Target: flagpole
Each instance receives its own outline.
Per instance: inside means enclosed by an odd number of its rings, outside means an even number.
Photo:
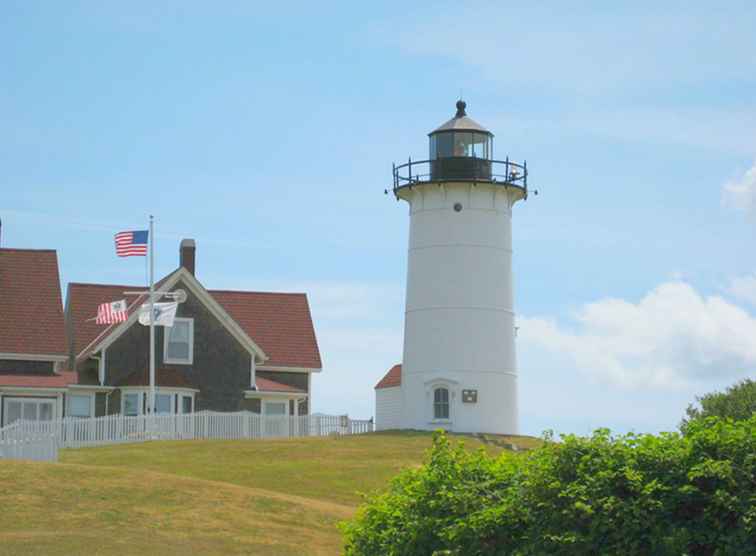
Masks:
[[[150,323],[150,350],[149,373],[150,388],[149,389],[149,399],[147,404],[148,412],[150,416],[154,415],[155,393],[155,341],[154,318],[154,233],[153,216],[150,214],[149,221],[149,268],[150,293],[149,297]]]

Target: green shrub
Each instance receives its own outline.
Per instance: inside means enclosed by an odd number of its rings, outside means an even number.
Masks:
[[[727,388],[725,392],[712,392],[696,398],[696,404],[690,404],[686,410],[686,415],[681,424],[681,430],[685,431],[690,421],[711,417],[730,418],[734,420],[748,419],[756,413],[756,381],[749,379],[745,379]]]
[[[442,433],[437,434],[426,464],[422,468],[404,471],[393,480],[387,492],[371,497],[352,521],[343,525],[347,556],[491,555],[596,554],[618,555],[649,554],[727,555],[754,554],[756,534],[756,416],[748,420],[735,422],[713,418],[690,423],[685,436],[678,434],[611,436],[607,430],[599,430],[589,439],[569,435],[526,454],[505,453],[497,457],[451,445]]]

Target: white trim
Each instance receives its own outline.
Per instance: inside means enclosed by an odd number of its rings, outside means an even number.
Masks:
[[[28,395],[49,394],[53,395],[62,394],[67,391],[67,387],[47,387],[43,388],[31,387],[0,386],[0,395],[22,395],[20,396]]]
[[[71,416],[71,400],[73,396],[81,397],[85,397],[89,398],[89,414],[85,417],[90,418],[95,417],[95,394],[79,393],[69,393],[66,397],[66,416]],[[84,417],[82,416],[74,416],[77,417]]]
[[[191,365],[193,364],[194,331],[194,318],[188,317],[175,317],[173,322],[185,322],[189,323],[189,348],[188,359],[184,360],[185,359],[168,358],[168,339],[173,327],[164,327],[163,338],[164,349],[163,350],[163,362],[168,364]]]
[[[103,392],[110,392],[116,389],[118,387],[110,386],[91,385],[79,384],[74,384],[67,387],[67,388],[75,392],[80,391]]]
[[[104,385],[105,381],[106,362],[107,354],[107,348],[103,348],[99,359],[98,370],[98,378],[100,385]]]
[[[250,375],[250,387],[253,389],[257,388],[256,387],[256,363],[254,355],[251,356]]]
[[[8,353],[0,352],[0,359],[12,360],[29,361],[58,362],[65,362],[69,357],[65,355],[37,354],[13,353]]]
[[[263,361],[270,358],[264,352],[209,293],[189,271],[182,267],[174,271],[170,277],[155,291],[162,292],[170,290],[179,280],[183,280],[187,288],[192,291],[195,295],[210,311],[250,353],[256,354]],[[108,328],[93,340],[76,356],[77,361],[86,354],[95,353],[109,346],[128,330],[138,319],[139,310],[134,310],[127,320],[108,332]]]
[[[291,399],[301,400],[309,398],[308,394],[300,392],[277,392],[269,391],[247,390],[244,393],[245,399],[250,399],[271,397]]]
[[[161,391],[179,393],[199,393],[200,390],[192,388],[185,387],[161,386],[156,386],[156,391]],[[144,393],[149,392],[149,386],[124,386],[120,387],[115,387],[127,393],[140,392]]]
[[[318,373],[322,371],[322,368],[316,368],[294,367],[263,365],[257,366],[257,370],[264,371],[278,371],[282,372],[305,373]]]

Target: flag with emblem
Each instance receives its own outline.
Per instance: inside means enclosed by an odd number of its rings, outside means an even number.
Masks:
[[[109,303],[103,303],[98,306],[97,315],[95,320],[97,324],[112,324],[120,322],[124,322],[128,319],[127,305],[125,300],[120,300]]]
[[[150,307],[148,303],[141,306],[138,319],[140,323],[145,326],[149,326],[151,322],[156,326],[163,326],[172,327],[176,315],[178,304],[177,302],[161,302],[157,303],[153,303],[152,320],[150,317]]]

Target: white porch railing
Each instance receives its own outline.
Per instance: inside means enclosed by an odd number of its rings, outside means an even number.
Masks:
[[[18,421],[0,430],[0,458],[57,460],[57,449],[62,448],[78,448],[154,440],[207,439],[222,439],[226,440],[362,434],[373,431],[373,422],[366,420],[354,420],[344,416],[315,415],[297,416],[264,416],[248,412],[226,413],[205,411],[189,414],[126,417],[120,414],[95,418],[67,418],[51,421]]]

